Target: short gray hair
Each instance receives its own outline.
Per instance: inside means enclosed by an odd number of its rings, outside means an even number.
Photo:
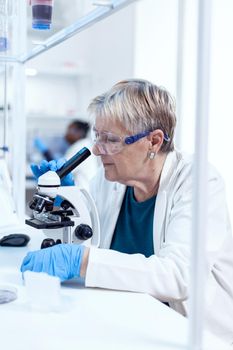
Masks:
[[[98,96],[92,100],[87,110],[96,117],[100,117],[105,119],[119,121],[127,130],[133,134],[145,131],[152,131],[160,128],[169,138],[168,142],[165,139],[161,147],[161,151],[165,153],[174,150],[174,132],[176,124],[175,103],[170,94],[163,88],[157,86],[145,80],[135,79],[121,81],[114,85],[110,90],[103,94]]]

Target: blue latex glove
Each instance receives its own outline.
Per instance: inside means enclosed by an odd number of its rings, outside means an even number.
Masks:
[[[34,146],[42,153],[46,152],[47,150],[48,152],[48,148],[41,139],[37,137],[37,138],[34,139]]]
[[[28,270],[36,272],[44,272],[50,275],[58,277],[62,281],[64,281],[76,277],[80,277],[80,273],[83,255],[86,246],[74,244],[59,244],[51,247],[36,251],[28,253],[23,261],[20,269],[22,273]]]
[[[31,164],[31,168],[32,172],[36,179],[38,179],[38,178],[49,170],[56,171],[62,168],[66,161],[64,158],[61,158],[57,160],[53,160],[49,162],[45,160],[42,160],[39,166],[35,164]],[[61,185],[64,186],[72,186],[76,183],[74,183],[74,179],[72,173],[70,173],[65,176],[65,177],[61,179]]]

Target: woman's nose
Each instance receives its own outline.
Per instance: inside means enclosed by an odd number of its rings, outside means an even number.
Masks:
[[[92,153],[96,156],[100,155],[99,154],[98,148],[96,142],[92,147]]]
[[[95,156],[99,156],[105,154],[106,154],[106,152],[102,146],[101,144],[97,143],[95,143],[92,148],[92,152]]]

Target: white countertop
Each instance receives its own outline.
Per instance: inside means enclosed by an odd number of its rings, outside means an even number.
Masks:
[[[31,236],[31,240],[27,247],[21,248],[14,248],[0,247],[0,284],[14,285],[18,291],[18,298],[14,302],[0,305],[0,349],[5,350],[48,350],[97,349],[105,350],[124,349],[144,349],[169,350],[186,349],[188,329],[188,320],[170,308],[148,295],[135,293],[112,291],[97,289],[85,288],[77,283],[72,282],[64,284],[61,289],[62,299],[62,309],[58,312],[40,312],[32,310],[27,302],[26,291],[19,270],[23,258],[29,250],[39,249],[40,244],[44,237],[40,231],[29,228],[25,228],[26,232]],[[205,338],[205,349],[218,350],[229,349],[217,339],[207,334]]]

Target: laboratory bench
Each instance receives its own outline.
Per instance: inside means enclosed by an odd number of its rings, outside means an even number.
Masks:
[[[19,270],[22,260],[28,251],[38,249],[44,237],[42,232],[29,227],[22,227],[20,232],[29,234],[31,238],[28,246],[19,248],[14,247],[0,247],[0,285],[16,286],[18,293],[18,298],[13,302],[0,305],[0,349],[5,350],[45,350],[57,349],[108,350],[124,350],[128,349],[141,350],[170,350],[187,349],[188,329],[188,320],[167,306],[150,296],[145,294],[105,290],[96,288],[86,288],[80,283],[72,281],[62,284],[61,291],[62,308],[58,311],[40,311],[32,309],[27,300],[26,288],[23,283],[21,274]],[[219,340],[206,332],[204,349],[219,350],[230,349]]]

